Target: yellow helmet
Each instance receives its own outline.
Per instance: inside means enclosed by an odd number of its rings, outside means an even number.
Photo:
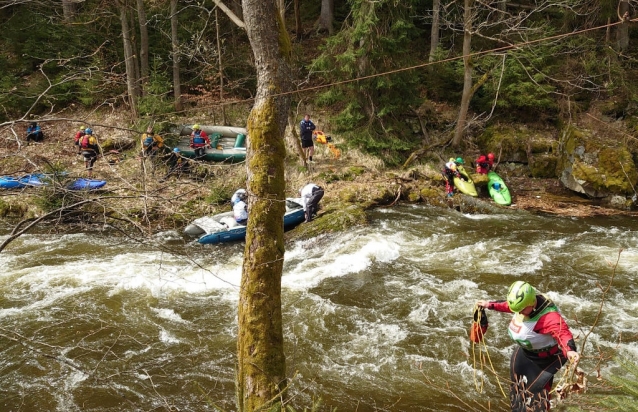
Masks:
[[[194,124],[192,128],[194,130],[198,130],[200,129],[200,125],[198,124]]]
[[[82,125],[81,127],[80,125],[80,130],[85,130],[86,126]]]

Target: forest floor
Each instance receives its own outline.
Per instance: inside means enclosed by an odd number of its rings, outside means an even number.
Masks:
[[[228,210],[227,200],[236,188],[245,187],[245,164],[228,165],[197,163],[192,174],[161,180],[167,171],[164,165],[143,171],[138,153],[140,134],[120,128],[127,120],[114,111],[89,120],[84,116],[77,117],[101,127],[93,127],[98,137],[134,139],[138,146],[112,157],[99,158],[92,178],[108,180],[107,190],[92,195],[108,197],[111,207],[115,203],[122,214],[134,220],[145,221],[150,231],[175,228],[199,216]],[[353,151],[344,150],[340,158],[336,159],[325,146],[318,146],[312,163],[306,169],[291,147],[286,162],[287,197],[297,197],[297,190],[310,181],[326,188],[325,205],[341,202],[345,190],[364,192],[373,184],[385,186],[391,195],[375,204],[384,205],[405,199],[397,185],[397,176],[405,176],[407,171],[385,168],[380,161]],[[87,176],[82,159],[73,143],[73,137],[80,124],[76,121],[57,121],[42,124],[46,139],[41,143],[32,143],[19,148],[15,136],[3,129],[0,141],[0,175],[18,175],[40,171],[53,164],[58,170],[66,170],[70,176]],[[619,215],[638,215],[634,212],[604,207],[563,187],[558,179],[539,179],[520,176],[507,178],[506,182],[513,196],[512,208],[553,215],[581,217]],[[34,201],[33,197],[41,196],[36,188],[19,195],[16,191],[0,191],[0,203],[23,202],[31,212],[16,217],[38,216],[48,210],[34,210],[43,201]],[[438,172],[441,165],[433,164],[428,166],[431,179],[422,183],[418,177],[411,184],[417,187],[422,184],[434,189],[436,199],[420,199],[432,204],[454,206],[445,200],[443,180]],[[15,126],[17,136],[24,136],[25,123]],[[192,119],[183,119],[184,124],[192,123]],[[481,200],[492,203],[485,195]]]

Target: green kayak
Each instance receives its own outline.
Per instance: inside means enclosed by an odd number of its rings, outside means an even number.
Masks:
[[[488,189],[490,196],[497,204],[506,206],[511,204],[511,196],[509,190],[502,179],[497,173],[491,171],[487,173],[488,180]]]
[[[457,169],[463,178],[459,178],[455,176],[453,181],[456,188],[462,193],[472,196],[477,197],[478,195],[476,188],[473,181],[462,165],[457,165]]]

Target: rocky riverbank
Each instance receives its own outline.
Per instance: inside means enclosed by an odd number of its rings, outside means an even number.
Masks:
[[[0,215],[14,224],[20,220],[47,217],[39,226],[63,231],[65,225],[103,225],[108,221],[125,222],[146,233],[172,229],[180,230],[188,222],[203,215],[228,210],[228,200],[236,188],[244,187],[246,178],[245,164],[229,165],[195,162],[189,174],[163,180],[167,167],[161,163],[142,162],[135,147],[115,153],[106,152],[96,165],[94,177],[109,181],[105,189],[94,192],[74,192],[66,190],[63,180],[48,187],[0,192]],[[480,194],[478,199],[459,194],[450,199],[444,197],[444,183],[438,162],[417,165],[407,170],[385,168],[379,160],[344,149],[338,159],[325,147],[318,146],[314,162],[305,169],[292,148],[286,162],[287,196],[296,198],[298,189],[308,182],[319,184],[326,189],[320,216],[311,225],[303,225],[287,236],[291,238],[305,238],[366,223],[366,211],[372,207],[394,205],[400,202],[421,202],[440,207],[451,207],[466,213],[495,213],[500,209],[488,198],[484,176],[475,175]],[[568,189],[557,178],[534,178],[517,170],[517,163],[502,162],[497,169],[507,183],[513,196],[513,204],[508,208],[564,216],[633,215],[637,212],[608,207],[599,200],[592,199]],[[28,145],[6,136],[0,148],[0,156],[4,159],[0,168],[0,175],[58,171],[69,172],[62,180],[85,175],[83,159],[78,156],[72,138],[79,123],[60,121],[45,124],[45,142]],[[96,127],[97,134],[102,140],[121,141],[139,145],[139,134],[131,130],[112,127],[108,123],[120,124],[121,119],[106,116],[100,120],[104,127]],[[440,158],[455,154],[441,152]],[[473,159],[469,153],[465,159]]]

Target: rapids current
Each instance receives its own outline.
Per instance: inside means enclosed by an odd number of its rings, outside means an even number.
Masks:
[[[599,349],[638,359],[638,288],[635,281],[638,264],[638,222],[627,217],[562,218],[507,211],[492,215],[468,215],[426,206],[411,205],[372,211],[372,225],[287,246],[282,283],[287,365],[293,403],[300,411],[320,397],[325,409],[337,407],[339,411],[465,411],[470,404],[491,402],[493,410],[506,410],[495,375],[485,366],[480,369],[473,355],[483,349],[471,345],[468,334],[474,302],[479,299],[503,299],[512,281],[526,279],[558,304],[577,339],[577,347],[595,321],[582,366],[587,372],[595,371],[595,356]],[[244,244],[200,245],[174,232],[164,232],[144,243],[104,233],[30,234],[18,238],[0,256],[0,411],[60,411],[235,410],[235,379],[238,289]],[[506,332],[509,315],[487,311],[490,325],[486,338],[488,354],[499,376],[507,376],[512,344]],[[602,374],[620,373],[613,361],[603,363]],[[597,320],[602,293],[614,275],[601,315]],[[8,228],[0,229],[0,241],[6,239]]]

